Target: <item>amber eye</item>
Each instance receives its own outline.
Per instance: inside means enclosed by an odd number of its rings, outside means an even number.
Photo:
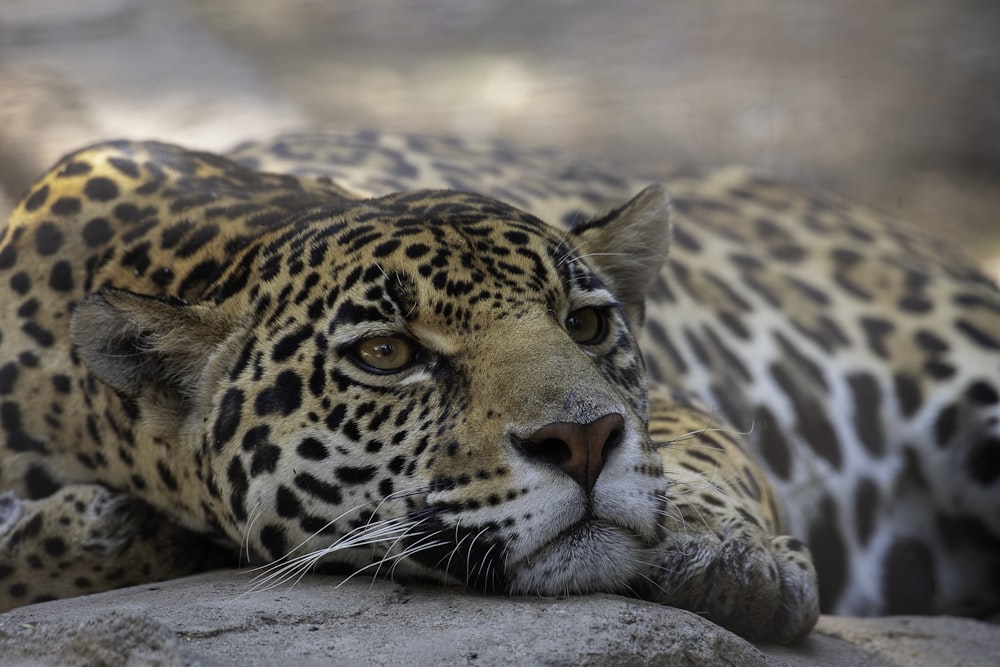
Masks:
[[[353,348],[354,355],[357,361],[368,370],[385,373],[398,371],[403,369],[413,362],[416,356],[414,346],[410,340],[401,337],[379,336],[360,341]]]
[[[594,345],[602,342],[607,330],[606,314],[598,309],[588,307],[579,309],[569,314],[565,321],[565,327],[571,338],[576,342],[583,345]]]

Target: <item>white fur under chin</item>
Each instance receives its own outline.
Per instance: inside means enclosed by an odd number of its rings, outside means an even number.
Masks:
[[[599,592],[626,592],[640,574],[648,569],[648,550],[634,534],[622,528],[588,520],[575,526],[522,561],[508,564],[509,590],[511,594],[559,595]]]

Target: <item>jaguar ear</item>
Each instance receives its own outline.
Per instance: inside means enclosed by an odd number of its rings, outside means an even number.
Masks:
[[[216,308],[202,304],[190,305],[178,299],[149,297],[114,288],[104,288],[81,301],[74,310],[71,322],[71,339],[77,345],[80,359],[96,377],[142,408],[148,407],[177,427],[176,420],[190,413],[202,391],[206,371],[221,351],[223,343],[237,327],[237,323]]]
[[[585,223],[574,229],[574,233],[580,240],[580,248],[616,297],[625,305],[626,312],[637,329],[643,324],[645,298],[652,287],[668,253],[671,231],[669,197],[661,185],[650,185],[627,203],[602,217]]]

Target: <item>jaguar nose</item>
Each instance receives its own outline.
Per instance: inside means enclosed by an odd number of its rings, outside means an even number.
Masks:
[[[619,443],[625,424],[623,416],[613,412],[586,424],[567,422],[555,422],[544,425],[519,444],[522,451],[529,457],[557,465],[584,489],[589,492],[592,488],[603,467],[607,453]]]

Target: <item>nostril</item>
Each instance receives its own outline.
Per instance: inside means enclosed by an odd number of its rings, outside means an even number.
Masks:
[[[609,454],[620,446],[623,440],[624,432],[624,420],[622,420],[622,425],[614,428],[607,437],[603,450],[605,460]]]
[[[622,444],[625,422],[621,415],[612,413],[586,424],[567,422],[555,422],[542,426],[526,439],[516,441],[517,446],[529,458],[558,466],[587,491],[591,489],[602,469],[607,455]]]
[[[572,453],[570,447],[564,441],[554,438],[549,438],[537,442],[530,440],[519,441],[519,446],[522,452],[530,458],[536,459],[562,467],[572,458]]]

